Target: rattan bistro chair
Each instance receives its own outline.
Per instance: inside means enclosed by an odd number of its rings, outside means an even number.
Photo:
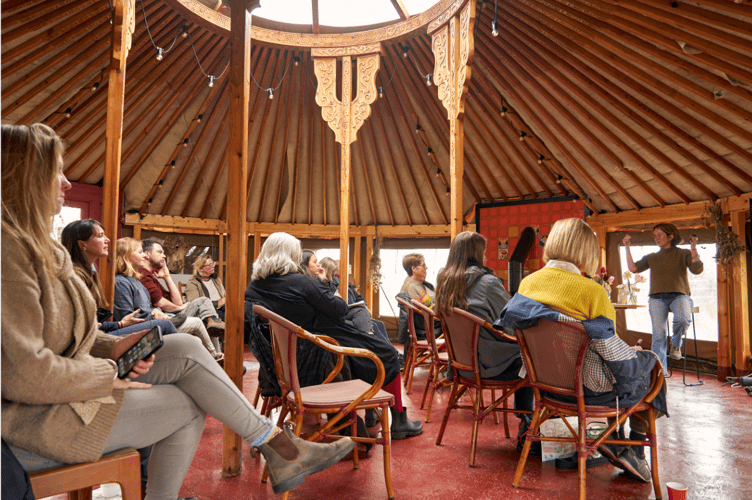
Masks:
[[[660,363],[656,363],[652,373],[650,390],[637,404],[625,408],[585,405],[582,373],[585,356],[590,340],[581,323],[555,322],[540,320],[536,326],[523,330],[516,330],[516,334],[530,382],[535,394],[535,409],[530,429],[518,465],[513,482],[515,488],[519,485],[532,441],[543,441],[572,442],[576,444],[578,458],[579,500],[586,500],[586,460],[601,444],[642,445],[651,447],[652,478],[656,499],[661,500],[661,489],[659,481],[655,415],[651,402],[662,388],[664,377]],[[634,413],[647,410],[648,433],[644,442],[624,439],[609,439],[617,425],[623,425],[627,418]],[[539,431],[541,423],[554,416],[578,416],[578,425],[576,431],[563,419],[573,437],[543,437]],[[605,419],[610,417],[617,419],[595,439],[589,438],[586,431],[587,418]],[[576,403],[566,403],[552,397],[547,392],[576,398]]]
[[[483,419],[491,413],[496,417],[498,413],[504,413],[505,437],[510,438],[507,416],[510,412],[530,414],[531,410],[515,410],[507,407],[507,401],[517,390],[528,385],[527,379],[518,379],[507,381],[500,381],[481,379],[478,358],[478,343],[481,326],[504,339],[514,342],[514,338],[503,332],[495,330],[491,324],[468,312],[458,308],[453,308],[453,314],[448,316],[440,313],[438,315],[445,337],[449,359],[454,374],[451,393],[437,439],[436,444],[440,445],[452,410],[459,409],[472,410],[474,418],[471,442],[470,467],[474,467],[478,428]],[[485,405],[483,391],[491,389],[491,404]],[[472,405],[461,404],[460,400],[466,392],[470,395]],[[500,397],[496,399],[496,391],[501,391]]]
[[[277,378],[282,392],[281,399],[283,403],[278,423],[280,426],[288,415],[294,426],[293,431],[300,437],[305,414],[328,415],[329,419],[309,435],[303,437],[311,441],[342,438],[338,431],[350,425],[352,441],[383,445],[384,472],[388,497],[394,499],[390,468],[391,458],[391,443],[388,407],[394,404],[394,396],[382,390],[385,374],[382,362],[377,356],[367,349],[342,347],[329,337],[315,335],[261,306],[253,305],[253,311],[270,325],[272,349],[274,356]],[[337,364],[321,385],[301,387],[298,380],[296,355],[298,339],[303,339],[337,355]],[[377,378],[371,385],[359,379],[336,382],[332,382],[343,366],[345,356],[368,357],[377,366]],[[380,417],[382,428],[382,437],[374,438],[357,437],[357,410],[381,408]],[[353,453],[354,468],[358,468],[358,450]]]
[[[447,352],[440,350],[434,327],[435,316],[434,311],[426,306],[416,299],[412,299],[412,304],[421,314],[425,323],[426,339],[429,347],[430,359],[430,364],[428,376],[421,401],[421,409],[426,409],[425,422],[429,422],[434,395],[436,390],[451,384],[447,379],[440,377],[440,373],[449,369],[449,356]],[[426,401],[428,397],[427,408],[426,407]]]
[[[407,394],[410,394],[415,369],[420,366],[431,367],[431,352],[428,340],[418,340],[415,325],[415,319],[414,314],[419,314],[419,311],[408,301],[397,295],[396,299],[400,305],[405,309],[407,316],[407,328],[410,341],[405,358],[405,362],[403,371],[404,375],[404,384]]]

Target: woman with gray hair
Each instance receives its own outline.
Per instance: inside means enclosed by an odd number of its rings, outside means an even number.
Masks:
[[[252,279],[245,293],[247,324],[249,320],[249,312],[254,304],[261,305],[313,333],[330,336],[343,346],[369,349],[382,361],[385,371],[385,381],[383,389],[395,396],[395,404],[392,408],[392,418],[391,433],[392,439],[401,439],[422,433],[422,424],[418,421],[409,421],[402,405],[400,368],[397,353],[393,346],[381,336],[362,331],[345,319],[349,311],[346,301],[334,293],[328,285],[315,278],[303,274],[300,268],[302,253],[300,241],[287,233],[274,233],[266,240],[253,266]],[[349,361],[352,376],[369,383],[374,381],[377,373],[375,365],[365,358],[351,357]]]

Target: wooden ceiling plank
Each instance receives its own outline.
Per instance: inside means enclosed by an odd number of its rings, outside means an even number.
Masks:
[[[140,143],[150,130],[152,126],[145,126],[141,120],[130,118],[147,98],[152,100],[140,112],[142,116],[147,115],[159,104],[163,104],[163,99],[176,88],[168,81],[177,73],[169,71],[156,71],[157,64],[153,63],[153,58],[134,59],[134,72],[129,72],[131,77],[126,84],[126,103],[124,116],[128,117],[129,123],[125,127],[123,138],[131,143],[122,154],[123,158],[127,158]],[[76,144],[71,145],[71,150],[76,150],[94,131],[101,131],[100,135],[74,160],[70,162],[68,169],[72,172],[95,150],[105,141],[104,133],[100,128],[106,117],[102,114],[98,119],[94,120],[92,115],[91,122],[85,118],[79,120],[83,123],[92,123],[76,140]],[[102,155],[90,164],[90,168],[79,178],[78,182],[85,182],[86,178],[97,168],[103,164],[104,156]],[[157,88],[163,87],[157,96],[148,92],[137,92],[145,86]],[[143,78],[139,78],[134,74],[142,71],[148,65],[157,75],[148,74]],[[172,63],[172,67],[182,67],[180,57]],[[140,133],[135,139],[130,136],[137,127]],[[106,101],[106,86],[103,94],[99,97]],[[96,108],[90,115],[97,113]],[[161,110],[156,116],[161,116]]]
[[[208,171],[210,166],[216,157],[215,152],[222,138],[222,131],[226,129],[229,119],[229,108],[224,108],[220,125],[212,130],[214,135],[206,155],[201,163],[201,167],[195,179],[181,213],[181,217],[186,217],[190,208],[192,207],[201,185],[206,182],[205,176]],[[210,118],[213,122],[213,116],[221,106],[224,100],[220,97],[215,104],[214,109]],[[205,125],[208,130],[210,127],[210,122]],[[229,80],[224,83],[229,85]],[[220,92],[220,96],[224,93]]]
[[[277,194],[277,199],[275,203],[275,210],[274,223],[279,222],[280,206],[281,198],[283,187],[284,175],[281,175],[289,163],[287,161],[287,147],[290,131],[290,125],[292,105],[296,96],[300,96],[295,90],[296,86],[292,84],[292,74],[289,79],[285,79],[282,85],[287,87],[288,92],[288,96],[283,103],[278,104],[279,108],[282,108],[284,103],[287,109],[284,114],[285,122],[284,137],[283,142],[284,148],[284,152],[281,156],[280,179]],[[294,56],[294,52],[290,51],[290,61]],[[295,179],[293,171],[290,175],[293,180]],[[274,158],[274,153],[272,150],[271,157]],[[286,89],[282,88],[280,94]],[[292,64],[291,62],[287,64]]]
[[[128,67],[128,77],[126,84],[125,106],[128,106],[145,86],[154,86],[159,81],[167,77],[163,70],[147,81],[142,77],[148,68],[155,68],[159,64],[154,57],[142,57],[147,43],[152,46],[144,31],[133,40],[131,51],[129,53],[132,60]],[[78,94],[61,106],[62,109],[75,106],[76,115],[80,116],[86,109],[95,108],[88,113],[89,117],[94,116],[101,108],[106,106],[108,79],[104,78],[104,70],[98,76],[93,78],[100,84],[94,93],[91,87],[81,89]],[[61,115],[52,113],[44,122],[59,131],[64,131],[68,128],[75,128],[72,121],[68,120],[63,121]],[[80,123],[92,123],[84,118],[79,118]],[[70,137],[77,135],[78,130],[74,130]],[[80,94],[87,96],[80,100]],[[126,112],[125,117],[130,113]]]
[[[697,77],[701,78],[728,91],[736,92],[749,101],[751,92],[736,87],[723,78],[708,71],[693,62],[700,61],[720,71],[725,72],[742,80],[752,82],[752,73],[734,65],[732,61],[703,54],[690,55],[682,51],[675,38],[664,36],[661,31],[655,32],[648,29],[640,22],[618,21],[622,17],[618,17],[616,23],[604,23],[594,18],[590,19],[592,24],[617,39],[623,40],[625,46],[642,50]],[[748,119],[750,112],[725,99],[718,99],[713,92],[680,75],[659,63],[643,56],[634,50],[627,49],[624,56],[636,62],[652,74],[660,75],[674,84],[701,98],[714,107],[720,107],[744,120]],[[632,34],[637,33],[668,50],[658,50],[655,45]],[[749,39],[744,41],[747,51],[752,43]],[[752,33],[752,23],[747,28]],[[615,16],[606,15],[613,20]],[[735,37],[725,34],[730,39]],[[678,53],[681,57],[673,55]]]
[[[501,122],[500,116],[495,108],[495,102],[489,95],[488,83],[482,79],[476,79],[470,82],[472,86],[471,95],[478,104],[472,106],[472,112],[478,114],[482,118],[470,122],[484,132],[478,137],[486,137],[494,144],[490,151],[497,152],[502,158],[498,166],[511,185],[512,181],[507,171],[508,166],[527,187],[531,194],[536,192],[504,149],[497,136],[507,138],[502,134],[498,134],[489,128],[489,123],[499,127]],[[549,197],[553,196],[553,193],[537,173],[535,166],[528,165],[528,171],[544,193]],[[507,142],[507,146],[516,156],[521,165],[526,163],[519,150]]]
[[[580,23],[573,24],[570,18],[559,14],[551,9],[546,9],[542,14],[551,18],[556,17],[557,23],[566,27],[572,37],[578,40],[579,50],[585,47],[603,59],[636,79],[635,81],[623,74],[620,80],[634,89],[645,97],[675,116],[680,121],[694,128],[705,136],[742,157],[752,163],[752,152],[747,151],[666,99],[659,96],[647,87],[649,86],[676,100],[721,127],[749,141],[749,133],[685,96],[669,86],[664,84],[647,72],[625,60],[617,57],[605,47],[609,45],[609,40],[595,31]],[[671,131],[738,175],[745,173],[711,148],[698,141],[681,127],[669,122]],[[522,0],[513,7],[520,8],[525,5],[540,12],[540,6],[530,0]],[[620,53],[627,49],[621,44],[614,44],[613,50]],[[611,72],[606,65],[601,69]],[[586,32],[590,37],[581,34]]]
[[[156,147],[161,143],[163,138],[175,124],[179,121],[188,105],[196,98],[203,88],[203,74],[199,72],[194,77],[188,89],[188,95],[184,97],[177,109],[173,113],[158,132],[143,154],[139,158],[123,180],[120,185],[125,186],[132,177],[139,171]],[[180,141],[176,145],[173,152],[164,166],[157,176],[155,184],[151,189],[147,196],[143,199],[139,212],[144,213],[152,202],[159,185],[159,181],[164,179],[169,170],[173,168],[171,164],[176,159],[195,126],[195,120],[193,120],[183,135]],[[173,98],[169,100],[170,106],[165,106],[165,112],[177,99],[177,93]],[[124,155],[124,162],[126,158]]]
[[[198,153],[198,147],[204,140],[209,131],[216,131],[210,127],[218,113],[218,106],[215,105],[210,113],[206,123],[202,128],[197,139],[192,142],[192,148],[187,160],[183,164],[180,170],[178,177],[172,187],[169,187],[169,195],[162,208],[161,215],[166,215],[171,207],[177,193],[182,190],[183,181],[188,173],[193,170],[192,165],[195,158]],[[187,137],[191,135],[199,123],[199,116],[202,116],[217,94],[221,95],[228,85],[229,78],[225,78],[219,85],[215,85],[206,95],[202,104],[195,112],[186,133]],[[156,195],[156,190],[161,188],[166,176],[161,178],[158,178],[150,193],[150,197]],[[217,66],[213,72],[217,72]]]
[[[379,151],[380,149],[376,140],[372,124],[372,120],[367,120],[362,127],[363,134],[360,140],[369,141],[373,155],[379,167],[376,169],[379,175],[382,188],[384,192],[384,198],[388,211],[391,225],[395,226],[395,216],[389,196],[390,189],[387,188],[387,183],[385,179],[384,172],[386,169],[380,158]],[[401,197],[402,193],[397,185],[397,192]],[[406,206],[405,201],[403,196],[401,199],[404,207]],[[407,214],[408,219],[409,221],[409,214]]]
[[[26,9],[30,9],[35,7],[43,2],[43,0],[3,0],[1,8],[4,13],[9,14],[16,13],[22,11]]]
[[[294,57],[299,58],[296,62],[298,81],[296,87],[299,91],[298,96],[297,128],[295,150],[295,158],[293,164],[293,170],[292,178],[296,180],[293,183],[292,196],[291,215],[290,219],[292,223],[296,223],[296,214],[298,198],[298,188],[302,183],[298,182],[302,148],[301,148],[303,129],[303,116],[305,116],[305,101],[307,97],[307,87],[305,79],[303,78],[304,70],[300,65],[303,64],[302,57],[293,53]]]
[[[89,32],[105,30],[108,34],[111,30],[110,17],[110,12],[106,5],[99,5],[99,9],[92,14],[90,18],[81,20],[77,18],[67,20],[28,39],[16,46],[8,49],[3,49],[3,64],[7,65],[3,72],[7,71],[12,74],[53,52],[84,36]],[[9,65],[8,62],[21,58]]]
[[[248,198],[247,202],[250,201],[251,192],[251,184],[255,182],[265,184],[266,171],[259,173],[260,179],[256,179],[257,166],[260,164],[259,158],[261,147],[261,142],[264,137],[266,126],[269,121],[268,116],[268,111],[271,105],[271,99],[265,98],[261,93],[265,91],[258,87],[255,94],[254,103],[263,102],[260,106],[261,110],[256,112],[251,119],[255,121],[259,118],[257,115],[260,113],[260,128],[257,136],[257,140],[254,146],[253,159],[249,165],[250,169],[246,192]],[[280,49],[269,48],[257,46],[253,48],[256,57],[266,59],[267,64],[265,64],[263,74],[261,79],[256,79],[260,86],[262,83],[268,81],[271,87],[274,83],[274,77],[279,59],[270,55],[274,52],[278,53]],[[260,217],[263,200],[261,199],[255,204],[257,208],[257,218]],[[253,212],[251,211],[248,216],[251,217]]]
[[[122,190],[128,183],[140,170],[153,151],[159,144],[167,133],[174,125],[191,102],[201,91],[205,83],[205,78],[202,72],[197,67],[187,75],[185,84],[178,86],[172,86],[174,90],[179,88],[182,92],[175,92],[165,104],[157,116],[164,116],[174,103],[179,100],[179,105],[159,130],[152,134],[153,138],[150,144],[146,148],[144,152],[134,163],[132,168],[121,181]],[[204,64],[208,64],[218,56],[226,46],[227,42],[220,44],[216,44],[204,60]],[[171,167],[170,162],[176,158],[186,136],[185,134],[181,141],[176,145],[175,150],[159,175],[163,177],[167,169]],[[158,124],[158,119],[147,125],[149,130]],[[146,139],[147,130],[141,133]],[[143,202],[148,204],[148,198]],[[123,162],[127,159],[124,155]]]
[[[224,154],[220,160],[213,179],[202,208],[200,217],[203,219],[207,217],[208,210],[214,198],[214,194],[217,188],[220,179],[226,164],[227,166],[229,155],[229,148],[226,143],[222,149]],[[226,220],[226,196],[224,199],[224,205],[220,211],[223,220]],[[227,118],[226,122],[229,123],[229,107],[227,113]],[[230,126],[227,124],[226,128]],[[222,134],[218,134],[220,137]]]
[[[369,170],[366,158],[367,158],[364,145],[365,140],[362,137],[360,141],[356,141],[357,147],[359,149],[360,157],[364,160],[361,162],[362,172],[366,186],[366,190],[371,216],[371,224],[377,224],[377,217],[375,209],[371,181],[368,172]],[[375,169],[381,169],[382,165],[377,165]]]
[[[752,4],[747,5],[735,2],[730,3],[725,0],[693,0],[694,3],[712,8],[718,10],[726,12],[730,14],[737,15],[752,19]]]
[[[67,71],[62,71],[55,75],[54,81],[64,82],[62,84],[22,117],[17,120],[17,123],[32,123],[44,120],[42,115],[44,111],[49,109],[67,93],[74,88],[82,86],[88,75],[97,69],[102,67],[109,60],[109,50],[105,49],[94,56],[92,60],[83,68],[74,75],[67,76],[74,68],[70,67]],[[36,96],[37,87],[29,90],[22,98],[15,101],[8,111],[4,110],[1,112],[5,115],[13,112],[30,99]],[[47,85],[51,87],[53,78],[51,77],[47,80]]]
[[[537,59],[553,74],[560,80],[567,84],[567,88],[597,111],[622,133],[674,171],[713,201],[717,197],[707,188],[706,184],[691,175],[625,123],[633,114],[629,108],[615,98],[612,92],[608,92],[572,65],[569,61],[583,70],[581,63],[574,58],[564,58],[561,47],[517,19],[502,13],[502,17],[505,21],[511,37],[517,30],[525,35],[524,41],[520,44],[527,53],[527,47],[534,47]],[[651,163],[640,156],[631,148],[627,147],[616,135],[610,134],[611,138],[644,169],[685,203],[689,201],[683,191],[669,181],[653,167]],[[591,97],[595,94],[623,113],[626,118],[617,117]],[[552,68],[562,68],[570,75],[579,80],[588,91],[584,91],[564,76],[561,71]],[[739,189],[720,176],[719,181],[735,192]],[[635,123],[649,126],[654,129],[648,122],[643,120]],[[660,131],[654,130],[653,135],[660,136]],[[700,168],[708,167],[698,160]],[[521,35],[515,37],[522,40]]]
[[[316,117],[321,113],[316,113],[315,98],[313,94],[316,89],[310,90],[307,88],[306,92],[309,98],[309,111],[308,115],[309,119],[308,128],[309,126],[308,147],[309,151],[308,172],[308,196],[307,219],[309,225],[312,224],[312,205],[313,187],[314,147],[314,141],[315,125],[322,120]],[[307,68],[312,66],[312,60],[308,52],[308,59],[305,63]]]
[[[571,164],[587,182],[601,197],[605,203],[609,205],[614,212],[620,211],[618,207],[588,172],[559,140],[557,136],[550,131],[547,125],[555,123],[545,110],[539,105],[522,84],[514,80],[514,76],[501,65],[497,65],[490,69],[512,97],[521,107],[528,108],[524,111],[535,123],[538,128],[547,136],[549,140]],[[594,166],[597,172],[601,169],[597,162]],[[568,182],[569,178],[563,177],[562,182]],[[528,106],[536,106],[536,111]]]
[[[503,53],[508,54],[514,53],[519,55],[511,57],[523,67],[535,87],[540,88],[539,93],[571,123],[600,150],[619,170],[647,193],[659,206],[666,206],[666,201],[651,188],[633,171],[625,167],[621,159],[612,151],[591,131],[592,126],[610,140],[615,145],[649,171],[653,170],[654,174],[685,203],[689,203],[690,199],[682,192],[672,185],[629,147],[613,132],[579,103],[576,99],[572,99],[549,75],[556,75],[559,81],[571,92],[588,102],[591,108],[598,110],[601,106],[597,102],[593,102],[568,80],[540,57],[541,53],[535,53],[528,48],[529,41],[522,42],[518,40],[510,30],[500,43]],[[581,122],[568,109],[572,108],[584,118],[585,123]],[[528,57],[534,57],[541,67],[533,65]],[[551,89],[556,95],[552,95],[547,89]]]
[[[312,31],[314,35],[320,34],[319,6],[318,0],[311,0],[312,10]]]
[[[620,2],[618,6],[599,0],[594,0],[591,4],[606,14],[608,20],[618,25],[620,19],[639,25],[642,29],[641,33],[647,38],[651,38],[650,31],[681,41],[725,61],[734,62],[741,66],[752,69],[752,58],[734,50],[749,51],[750,42],[748,38],[736,36],[727,29],[717,29],[705,22],[701,23],[685,17],[684,9],[672,9],[670,15],[666,15],[663,10],[651,7],[638,1]]]
[[[110,24],[101,23],[93,29],[87,24],[76,32],[82,36],[69,37],[63,36],[66,40],[55,40],[45,45],[34,53],[17,61],[2,71],[4,78],[12,79],[16,72],[20,71],[35,60],[41,59],[51,52],[54,54],[42,64],[31,70],[3,89],[3,94],[6,99],[16,93],[21,87],[35,80],[52,68],[73,57],[81,52],[100,51],[103,45],[107,45],[112,42],[106,36],[110,34]],[[74,40],[76,44],[63,50],[58,50]],[[88,47],[82,51],[80,47]]]
[[[556,184],[556,177],[553,173],[539,158],[540,154],[550,154],[545,147],[541,148],[540,153],[535,152],[530,141],[535,140],[535,144],[543,144],[531,131],[528,135],[532,140],[524,141],[512,140],[507,134],[511,124],[501,116],[501,103],[492,98],[491,94],[496,92],[485,78],[473,79],[474,85],[480,88],[474,95],[483,102],[480,108],[487,117],[487,121],[482,120],[478,122],[483,125],[484,131],[493,141],[502,156],[504,161],[515,173],[519,177],[524,177],[515,164],[528,165],[528,170],[542,190],[548,197],[555,196],[553,192],[542,178],[538,175],[537,168],[544,172],[549,178],[550,183],[558,187],[561,195],[567,194],[560,184]],[[524,156],[518,148],[522,147],[528,154],[530,159],[534,159],[539,167],[530,164],[528,157]],[[490,123],[497,127],[496,131],[491,132],[485,124]],[[507,154],[507,150],[511,151],[516,158],[516,162]],[[500,141],[504,142],[503,146]]]
[[[410,16],[407,10],[403,4],[401,0],[390,0],[392,4],[397,12],[401,20],[407,20]]]
[[[434,95],[432,90],[419,90],[413,94],[422,101],[421,107],[426,110],[426,115],[431,121],[434,133],[443,139],[442,144],[449,155],[449,126],[445,118],[445,110],[441,105],[436,95]],[[429,69],[426,71],[432,71],[433,64],[427,54],[426,50],[432,54],[432,50],[425,48],[430,46],[427,34],[414,41],[417,47],[419,47],[424,62]],[[428,88],[421,79],[417,79],[417,71],[406,63],[405,72],[410,78],[414,88],[419,89]],[[464,170],[471,169],[476,172],[476,177],[479,177],[474,163],[468,158]],[[485,191],[490,200],[492,198],[490,192],[485,184],[481,183],[481,188]],[[475,191],[468,179],[464,178],[466,185],[473,191]],[[471,152],[472,145],[469,141],[463,141]],[[476,202],[480,202],[482,200],[475,192]],[[426,95],[430,96],[430,99],[426,100]],[[431,89],[436,88],[432,86]]]
[[[42,11],[37,11],[38,7],[30,9],[23,13],[18,14],[24,17],[29,17],[25,14],[32,14],[33,20],[25,20],[22,25],[17,28],[6,31],[2,34],[3,44],[9,44],[22,37],[34,32],[51,26],[65,18],[69,17],[79,20],[86,17],[87,13],[82,12],[99,0],[82,0],[75,2],[71,2],[71,5],[61,5],[51,11],[46,10]],[[3,19],[3,28],[5,31],[5,25],[6,19]],[[46,12],[42,15],[38,15],[42,12]],[[60,2],[64,4],[68,2]]]
[[[399,135],[405,140],[409,140],[412,149],[418,158],[420,166],[425,177],[428,181],[426,184],[429,188],[436,207],[436,211],[441,215],[444,224],[449,224],[448,215],[445,211],[445,205],[441,201],[441,197],[439,196],[431,179],[431,175],[420,152],[421,148],[418,145],[407,117],[407,111],[411,114],[413,121],[417,121],[413,110],[411,101],[406,96],[404,87],[400,84],[396,84],[395,87],[398,97],[397,99],[379,99],[379,101],[384,101],[384,103],[379,103],[380,107],[388,107],[389,111],[381,116],[397,116],[401,119],[402,131],[400,135],[399,130],[399,126],[395,123]],[[404,145],[402,145],[403,155],[408,166],[411,163],[407,156]],[[386,72],[386,61],[384,61],[384,67]]]

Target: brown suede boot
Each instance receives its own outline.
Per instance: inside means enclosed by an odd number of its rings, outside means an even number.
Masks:
[[[258,450],[263,454],[267,462],[267,469],[272,485],[273,493],[278,494],[283,493],[295,487],[303,482],[305,476],[325,469],[342,459],[346,455],[354,448],[355,444],[348,436],[331,443],[315,443],[304,440],[294,435],[286,425],[282,431],[266,443],[258,446]]]
[[[224,335],[225,329],[225,323],[217,318],[211,317],[206,319],[206,329],[210,337],[220,337]]]

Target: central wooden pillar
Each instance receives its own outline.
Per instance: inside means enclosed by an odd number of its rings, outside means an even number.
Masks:
[[[366,45],[366,46],[318,49],[312,49],[312,56],[314,60],[314,69],[318,82],[316,101],[322,108],[322,116],[335,133],[335,140],[341,144],[340,215],[340,294],[347,301],[348,280],[349,220],[350,192],[351,152],[350,144],[357,139],[357,131],[371,114],[371,106],[377,95],[375,76],[380,66],[381,44]],[[357,98],[352,99],[352,56],[356,56],[357,68]],[[337,97],[337,62],[340,57],[342,62],[341,76],[342,80],[341,101]]]
[[[464,164],[464,104],[471,75],[471,64],[474,51],[473,30],[475,22],[476,0],[466,0],[456,2],[445,12],[428,25],[428,34],[432,36],[432,49],[435,59],[433,79],[438,89],[438,96],[447,110],[450,123],[450,172],[451,210],[450,231],[452,240],[463,229],[463,186]]]
[[[244,307],[244,292],[247,269],[247,255],[248,237],[246,223],[248,158],[251,34],[251,11],[259,6],[259,0],[231,0],[231,55],[229,73],[229,146],[228,195],[227,227],[228,231],[226,288],[225,371],[242,391]],[[223,430],[223,477],[237,476],[241,469],[241,437],[224,425]]]

